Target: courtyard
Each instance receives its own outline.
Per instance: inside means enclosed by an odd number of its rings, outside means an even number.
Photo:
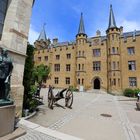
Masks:
[[[61,138],[56,136],[63,135],[65,140],[72,139],[95,140],[140,140],[140,112],[136,110],[136,99],[132,98],[129,98],[121,96],[115,96],[111,95],[99,90],[95,90],[84,92],[74,92],[74,100],[72,108],[73,109],[65,108],[64,100],[61,100],[55,105],[53,110],[49,109],[47,105],[47,89],[41,89],[41,95],[43,98],[44,105],[39,106],[39,110],[35,116],[31,118],[24,122],[24,119],[20,124],[27,132],[27,134],[17,139],[18,140],[29,140],[27,139],[34,140],[56,140]],[[58,90],[53,91],[56,93]],[[52,130],[55,133],[51,133]]]

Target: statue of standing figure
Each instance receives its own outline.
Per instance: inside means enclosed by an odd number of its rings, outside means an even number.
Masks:
[[[4,101],[8,101],[10,98],[10,79],[13,68],[12,60],[11,59],[8,55],[8,51],[5,49],[1,49],[0,62],[0,101],[1,99],[4,103]]]

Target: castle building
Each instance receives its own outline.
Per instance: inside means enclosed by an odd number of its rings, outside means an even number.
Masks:
[[[77,33],[75,41],[71,42],[58,42],[57,38],[53,39],[53,42],[46,38],[46,35],[44,27],[35,43],[36,50],[34,56],[35,65],[43,64],[51,67],[51,72],[50,77],[43,82],[48,86],[49,84],[57,87],[62,88],[70,86],[79,87],[83,86],[85,90],[88,89],[100,89],[112,93],[120,94],[124,89],[129,88],[140,88],[140,61],[139,57],[140,51],[140,31],[123,32],[123,27],[117,27],[113,10],[111,4],[110,8],[109,25],[106,31],[106,35],[102,36],[99,30],[97,31],[96,36],[89,38],[86,33],[84,25],[83,14],[81,16],[78,33]]]

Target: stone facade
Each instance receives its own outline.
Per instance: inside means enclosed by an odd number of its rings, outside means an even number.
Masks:
[[[22,83],[23,79],[24,67],[26,55],[26,51],[28,36],[30,23],[31,13],[32,8],[33,0],[9,0],[5,18],[4,23],[2,34],[2,37],[0,41],[0,44],[9,50],[10,56],[12,57],[14,65],[14,67],[11,79],[12,86],[11,87],[11,94],[15,101],[16,109],[16,111],[20,116],[22,111],[23,98],[23,94],[24,88]]]
[[[51,71],[50,78],[43,82],[48,86],[50,84],[56,87],[62,88],[70,86],[78,87],[82,86],[86,89],[101,89],[112,93],[121,94],[124,89],[129,88],[140,88],[140,62],[139,58],[140,50],[140,31],[136,31],[124,33],[122,27],[118,28],[116,24],[112,8],[111,5],[110,13],[109,26],[106,32],[106,35],[104,36],[101,35],[100,31],[98,31],[95,37],[88,38],[84,30],[83,17],[81,17],[78,34],[76,36],[76,40],[72,42],[59,42],[55,38],[52,43],[42,35],[35,43],[36,50],[34,56],[34,60],[36,65],[43,64],[51,67]],[[68,55],[72,55],[69,59]]]

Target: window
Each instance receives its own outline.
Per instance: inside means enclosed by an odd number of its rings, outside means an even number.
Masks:
[[[0,39],[1,41],[2,34],[4,23],[6,12],[7,10],[8,0],[0,0]]]
[[[71,59],[71,54],[67,54],[67,59]]]
[[[110,80],[110,87],[112,85],[111,80],[110,78],[109,82]]]
[[[56,60],[59,60],[60,59],[60,55],[56,55]]]
[[[115,54],[116,53],[115,48],[116,47],[112,47],[112,54]]]
[[[100,61],[96,61],[94,62],[93,63],[93,71],[100,71],[101,69],[101,62]]]
[[[134,87],[137,86],[137,81],[136,77],[129,77],[129,85],[130,87]]]
[[[79,51],[79,56],[81,56],[81,51]]]
[[[113,79],[113,85],[116,85],[116,79]]]
[[[119,55],[119,48],[117,46],[117,52]]]
[[[108,50],[109,56],[110,54],[110,47]]]
[[[84,64],[82,64],[82,69],[84,72]]]
[[[84,50],[82,53],[82,56],[84,56]]]
[[[54,67],[54,71],[60,71],[60,64],[55,64]]]
[[[118,85],[120,88],[120,79],[118,79]]]
[[[82,69],[80,67],[80,63],[78,66],[78,70]]]
[[[44,57],[45,61],[48,61],[48,56],[46,56]]]
[[[56,84],[60,83],[59,82],[59,78],[57,77],[55,77],[54,82]]]
[[[112,69],[115,70],[116,68],[116,63],[117,62],[113,61]]]
[[[79,81],[77,81],[80,86],[80,79],[77,80]]]
[[[41,61],[41,57],[38,57],[38,61]]]
[[[119,62],[118,60],[117,65],[118,71],[119,69]]]
[[[132,71],[135,71],[136,70],[136,66],[135,61],[128,61],[128,69]]]
[[[99,57],[101,55],[100,50],[101,49],[93,49],[93,56],[95,57]]]
[[[66,71],[70,71],[71,69],[70,65],[71,66],[70,64],[66,64]]]
[[[84,79],[82,79],[82,85],[84,85]]]
[[[66,77],[66,84],[68,84],[69,86],[70,82],[70,77]]]
[[[112,40],[114,40],[114,35],[112,35]]]
[[[129,47],[128,49],[127,47],[128,55],[132,55],[136,53],[135,52],[134,47]]]

